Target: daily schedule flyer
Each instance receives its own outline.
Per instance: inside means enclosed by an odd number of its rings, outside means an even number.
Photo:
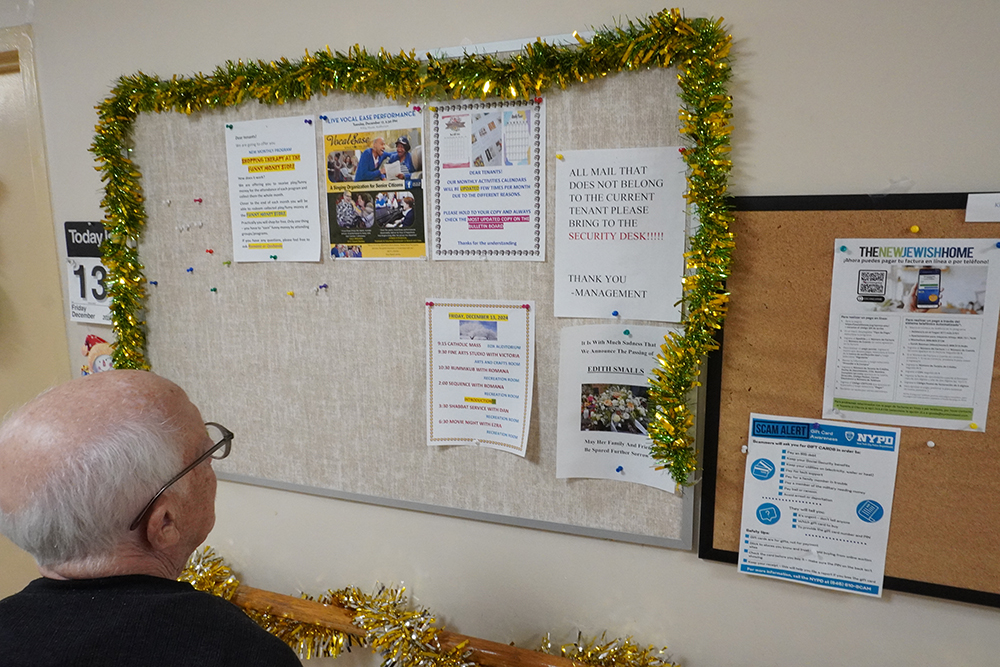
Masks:
[[[654,470],[656,463],[650,456],[651,441],[646,433],[651,411],[648,405],[648,380],[667,330],[662,327],[640,326],[589,325],[563,328],[561,332],[557,448],[557,478],[594,478],[639,483],[673,493],[677,485],[667,472]]]
[[[320,261],[320,232],[315,131],[310,117],[291,117],[275,119],[234,122],[225,124],[234,256],[236,262],[276,261]]]
[[[995,239],[837,239],[835,243],[823,415],[828,418],[861,420],[876,423],[958,430],[985,431],[1000,306],[1000,271],[996,265],[1000,258]]]
[[[676,147],[565,151],[556,162],[556,197],[555,316],[609,318],[615,312],[628,319],[680,322],[686,222],[685,188],[685,164]]]
[[[464,301],[431,299],[426,302],[427,331],[428,427],[428,445],[475,445],[507,451],[523,457],[526,450],[530,424],[534,360],[534,302],[506,301]]]
[[[531,101],[445,103],[431,108],[431,121],[434,138],[432,219],[433,250],[435,259],[485,259],[545,261],[545,127],[544,100],[537,98]]]
[[[813,421],[798,418],[751,414],[744,488],[739,559],[739,572],[872,596],[881,596],[899,445],[899,429],[841,422]]]
[[[397,106],[336,112],[322,115],[326,169],[331,256],[335,258],[360,259],[422,259],[426,256],[423,183],[422,179],[424,154],[422,112],[420,107]]]

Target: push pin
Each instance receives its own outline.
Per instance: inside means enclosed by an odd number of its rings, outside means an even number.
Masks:
[[[193,201],[200,204],[203,203],[203,199],[201,198],[195,198]]]
[[[269,257],[273,260],[277,260],[278,258],[278,256],[276,255],[270,255]]]
[[[231,261],[229,260],[225,260],[227,261],[223,261],[223,263],[225,266],[229,266],[231,265]]]
[[[431,112],[435,112],[437,111],[437,107],[433,106],[429,107],[429,109]]]
[[[748,446],[746,445],[742,445],[741,447],[741,451],[743,454],[747,454],[748,452]]]
[[[291,297],[294,297],[294,291],[287,291],[286,294]]]
[[[934,441],[930,440],[926,443],[929,448],[933,448],[937,445],[936,444]]]
[[[307,118],[303,121],[307,124],[312,125],[313,123],[312,119]]]
[[[623,473],[623,466],[618,466],[615,471],[618,473]]]
[[[226,124],[225,127],[230,130],[233,129],[233,125],[231,124]]]
[[[625,329],[622,333],[626,336],[631,336],[631,333],[629,329]]]
[[[524,304],[523,303],[522,308],[526,310],[530,310],[530,304]]]
[[[973,423],[975,422],[969,424],[970,429],[974,430],[978,429],[978,427],[977,423]]]
[[[564,160],[564,158],[563,154],[557,152],[556,157],[559,160]]]
[[[842,252],[847,252],[848,249],[846,245],[841,245],[839,249]]]
[[[917,225],[912,225],[909,229],[910,233],[916,234],[920,232],[920,227]]]
[[[434,303],[430,301],[424,303],[426,304],[424,305],[432,307],[434,306]]]
[[[217,288],[215,287],[211,287],[210,290],[210,292],[215,293],[217,293]]]
[[[422,110],[420,106],[414,106],[413,109],[414,111],[419,113]]]
[[[329,118],[325,115],[320,115],[319,118],[324,121],[329,122]]]
[[[205,252],[209,254],[214,254],[214,250],[212,249],[206,249],[206,251]]]
[[[149,281],[149,284],[154,286],[158,286],[158,281]]]
[[[186,272],[191,273],[193,273],[194,270],[193,267],[190,267],[186,269]]]
[[[168,207],[170,207],[171,203],[171,200],[167,199],[168,200],[164,200],[165,205]]]
[[[613,317],[618,317],[619,315],[619,311],[615,310],[611,312]]]
[[[537,97],[533,100],[537,104],[541,104],[543,100],[543,98],[541,97]]]

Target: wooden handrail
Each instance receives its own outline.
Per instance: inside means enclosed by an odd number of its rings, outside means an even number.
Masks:
[[[262,612],[300,622],[322,626],[357,637],[363,637],[363,631],[352,623],[354,615],[351,611],[336,605],[329,605],[242,585],[240,585],[230,601],[244,609]],[[452,649],[465,642],[466,648],[471,651],[470,659],[484,667],[577,667],[577,663],[567,658],[442,630],[438,634],[438,640],[443,650]]]

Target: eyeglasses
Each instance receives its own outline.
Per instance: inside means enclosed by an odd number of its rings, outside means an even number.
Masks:
[[[129,526],[130,531],[135,530],[158,499],[167,489],[200,464],[210,457],[216,460],[224,459],[229,455],[234,434],[222,425],[212,422],[206,422],[205,424],[212,439],[215,444],[160,488]]]

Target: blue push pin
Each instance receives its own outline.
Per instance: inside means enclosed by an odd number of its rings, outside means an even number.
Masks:
[[[149,285],[150,284],[154,286],[156,286],[158,285],[158,281],[149,281]]]
[[[630,336],[631,334],[629,329],[627,329],[623,331],[623,334],[626,336]]]
[[[612,312],[612,316],[614,317],[618,317],[619,315],[619,311],[615,310]],[[997,245],[1000,246],[1000,244]]]
[[[307,119],[309,118],[305,119],[304,118],[304,122],[308,124],[312,125],[313,123],[312,119]]]
[[[995,244],[997,248],[1000,248],[1000,242],[998,242]]]
[[[616,472],[619,473],[623,473],[623,466],[619,466],[616,468]]]
[[[841,252],[847,252],[847,248],[848,249],[846,245],[843,245],[839,248]],[[1000,244],[997,245],[1000,246]]]
[[[191,273],[193,273],[194,270],[193,267],[190,267],[186,269],[186,272]]]

